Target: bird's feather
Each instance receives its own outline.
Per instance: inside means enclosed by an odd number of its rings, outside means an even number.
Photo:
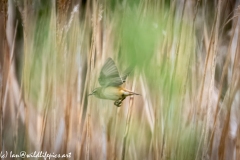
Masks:
[[[123,84],[124,82],[120,76],[117,68],[114,62],[111,58],[108,58],[104,65],[103,66],[101,70],[100,75],[98,80],[100,85],[105,87],[110,86],[119,86]]]
[[[122,81],[125,82],[127,77],[128,77],[128,76],[132,71],[132,67],[128,67],[123,73],[121,77]]]

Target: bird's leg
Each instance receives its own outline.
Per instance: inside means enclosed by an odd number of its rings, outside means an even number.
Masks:
[[[118,107],[122,106],[121,105],[121,101],[120,100],[116,100],[114,103],[114,105],[116,105]]]
[[[115,105],[118,107],[120,107],[122,103],[122,101],[127,97],[125,96],[124,96],[118,100],[114,102],[114,106]]]
[[[119,99],[115,101],[114,104],[115,105],[118,107],[119,107],[120,101],[122,99]]]
[[[122,102],[126,97],[127,96],[122,96],[121,100],[120,98],[120,103],[122,103]]]

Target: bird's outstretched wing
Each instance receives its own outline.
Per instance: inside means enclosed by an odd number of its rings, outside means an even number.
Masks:
[[[111,58],[108,58],[104,65],[103,66],[101,70],[100,75],[98,79],[100,85],[105,87],[108,86],[118,86],[122,85],[125,81],[125,80],[123,81],[119,74],[118,70],[114,62]]]
[[[123,82],[123,84],[126,80],[126,79],[131,72],[132,72],[132,67],[128,67],[123,73],[121,77],[121,78]]]

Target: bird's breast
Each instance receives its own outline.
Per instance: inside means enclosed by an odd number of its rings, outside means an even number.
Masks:
[[[106,99],[113,100],[117,100],[122,97],[122,93],[120,88],[116,87],[105,87],[107,88],[103,88],[101,92],[101,98]]]

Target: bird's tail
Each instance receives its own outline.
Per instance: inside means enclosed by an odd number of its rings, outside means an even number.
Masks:
[[[134,92],[131,92],[132,95],[142,95]]]
[[[126,96],[128,93],[129,97],[131,95],[141,95],[139,94],[126,89],[123,89],[126,94],[127,92]]]

